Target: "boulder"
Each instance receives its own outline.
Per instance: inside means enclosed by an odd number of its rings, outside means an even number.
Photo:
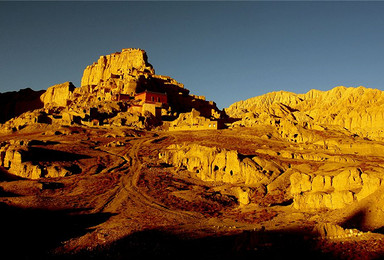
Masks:
[[[241,206],[248,205],[250,202],[250,189],[248,188],[237,187],[232,190],[235,192],[238,201],[240,205]]]

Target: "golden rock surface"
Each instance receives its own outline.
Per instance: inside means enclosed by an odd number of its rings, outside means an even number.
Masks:
[[[49,87],[45,93],[41,95],[41,99],[44,104],[45,107],[50,106],[66,107],[70,105],[71,100],[73,97],[73,92],[75,88],[75,87],[71,82],[67,82],[65,83],[59,84]]]
[[[107,81],[111,78],[111,74],[114,77],[119,77],[126,80],[127,83],[134,74],[143,73],[156,74],[151,64],[149,64],[147,60],[147,56],[145,51],[140,49],[123,49],[122,51],[113,54],[102,56],[98,59],[98,61],[86,67],[84,71],[83,76],[81,82],[81,86],[97,85],[101,82]]]
[[[227,114],[233,117],[238,117],[243,119],[242,124],[249,126],[253,124],[268,123],[276,122],[276,118],[283,118],[284,121],[297,122],[299,126],[304,126],[307,128],[321,130],[329,125],[338,126],[345,128],[352,132],[364,137],[380,140],[384,139],[384,132],[382,128],[384,124],[384,96],[383,91],[361,87],[356,88],[340,86],[328,91],[312,90],[305,94],[297,94],[283,91],[270,93],[260,96],[234,103],[226,110]]]

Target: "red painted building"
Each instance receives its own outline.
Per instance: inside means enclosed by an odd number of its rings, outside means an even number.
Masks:
[[[140,100],[145,103],[155,103],[168,104],[167,97],[168,96],[164,93],[152,92],[148,91],[144,91],[135,95],[135,100]]]

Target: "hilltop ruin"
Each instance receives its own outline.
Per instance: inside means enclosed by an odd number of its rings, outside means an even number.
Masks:
[[[75,124],[93,126],[106,126],[110,125],[119,126],[133,126],[146,129],[162,125],[163,120],[171,121],[175,119],[182,113],[188,113],[193,109],[199,112],[203,118],[219,120],[225,117],[225,113],[217,108],[216,104],[212,101],[206,101],[204,96],[191,95],[188,89],[184,88],[183,84],[170,77],[156,74],[154,68],[148,62],[145,50],[129,48],[106,56],[102,56],[94,63],[85,68],[80,87],[75,87],[71,82],[67,82],[49,87],[40,97],[42,105],[31,107],[29,113],[22,115],[17,119],[8,122],[3,126],[3,131],[17,130],[35,123],[43,123],[63,125],[71,125]]]

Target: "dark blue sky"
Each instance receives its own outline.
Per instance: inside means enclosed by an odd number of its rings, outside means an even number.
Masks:
[[[384,90],[384,2],[282,2],[0,2],[0,92],[30,87],[36,90],[45,89],[54,84],[70,81],[79,87],[83,69],[101,56],[131,47],[145,49],[157,74],[168,75],[183,83],[194,94],[203,95],[217,103],[219,107],[226,107],[234,102],[273,91],[283,90],[302,93],[312,89],[328,90],[336,86],[364,86]]]

